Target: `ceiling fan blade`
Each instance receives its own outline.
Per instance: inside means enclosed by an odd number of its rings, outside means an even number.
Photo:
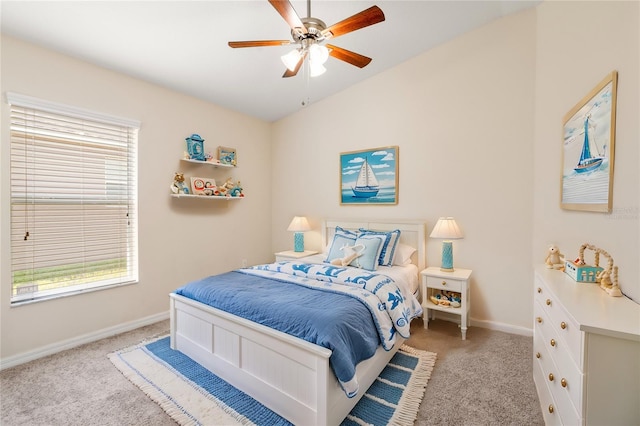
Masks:
[[[288,24],[292,30],[299,29],[303,34],[307,34],[308,30],[304,25],[293,7],[288,0],[269,0],[269,2],[284,19]]]
[[[326,37],[337,37],[356,30],[384,21],[385,17],[381,9],[377,6],[373,6],[341,21],[329,27],[322,31],[322,35]]]
[[[363,55],[332,45],[328,44],[326,46],[329,50],[329,55],[337,59],[344,61],[360,68],[362,68],[366,66],[370,63],[372,59]]]
[[[287,68],[285,72],[282,77],[285,78],[296,76],[303,63],[306,56],[306,52],[303,56],[301,56],[296,65],[296,66],[293,71],[292,71]]]
[[[260,41],[232,41],[228,42],[228,45],[233,48],[259,47],[264,46],[278,46],[291,44],[292,42],[288,40],[262,40]]]

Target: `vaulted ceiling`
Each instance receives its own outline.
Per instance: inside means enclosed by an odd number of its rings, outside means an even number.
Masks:
[[[1,2],[1,32],[109,69],[130,75],[268,121],[275,121],[303,108],[302,101],[316,102],[460,35],[501,17],[538,4],[540,0],[452,1],[344,1],[316,0],[311,2],[311,16],[321,19],[329,26],[376,4],[385,13],[385,21],[332,39],[329,43],[372,58],[372,63],[361,69],[331,57],[325,65],[327,73],[311,79],[303,68],[296,77],[282,78],[285,69],[279,57],[291,50],[293,46],[278,46],[231,49],[226,42],[238,40],[291,40],[290,27],[267,0],[220,1],[17,1],[5,0]],[[307,1],[290,1],[300,17],[307,17]]]

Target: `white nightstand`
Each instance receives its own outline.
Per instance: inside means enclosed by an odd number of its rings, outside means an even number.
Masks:
[[[470,307],[469,288],[469,281],[472,270],[456,268],[453,272],[447,272],[441,271],[439,267],[430,267],[421,271],[421,288],[424,328],[428,328],[429,314],[431,310],[431,319],[435,319],[435,311],[447,312],[461,317],[460,325],[462,334],[462,340],[466,340],[466,332],[469,325],[469,311]],[[444,306],[434,304],[428,297],[433,294],[438,293],[442,290],[450,291],[460,293],[461,297],[461,307]]]
[[[284,251],[275,253],[275,262],[298,260],[305,257],[313,255],[319,252],[315,251],[312,251],[306,250],[302,252],[288,251]]]

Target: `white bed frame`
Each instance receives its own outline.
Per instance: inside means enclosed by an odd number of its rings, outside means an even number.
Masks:
[[[405,340],[399,338],[392,351],[385,351],[380,347],[372,358],[358,364],[356,371],[360,389],[356,397],[349,399],[345,395],[329,365],[330,350],[295,337],[172,293],[170,297],[171,348],[182,352],[206,368],[271,409],[294,424],[337,425],[345,418]],[[328,220],[322,224],[323,247],[331,240],[336,226],[353,230],[360,228],[385,231],[401,229],[401,242],[417,249],[412,261],[422,270],[425,266],[425,222],[348,221]]]

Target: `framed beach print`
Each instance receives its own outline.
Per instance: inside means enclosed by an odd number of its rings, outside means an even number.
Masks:
[[[564,116],[562,161],[561,204],[562,209],[600,212],[610,212],[612,207],[616,107],[617,85],[617,72],[613,71]]]
[[[220,146],[218,149],[218,159],[221,164],[224,164],[236,166],[237,164],[237,158],[236,149],[230,148]]]
[[[398,146],[391,146],[360,151],[345,152],[340,154],[340,204],[349,205],[366,204],[370,205],[383,204],[398,204],[398,158],[399,150]]]

